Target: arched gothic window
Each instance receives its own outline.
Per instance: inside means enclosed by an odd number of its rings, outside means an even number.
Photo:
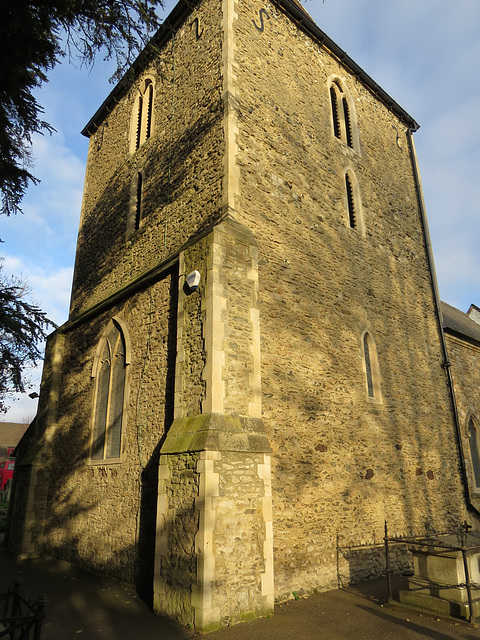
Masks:
[[[375,342],[371,334],[366,331],[363,335],[362,341],[363,355],[363,362],[366,382],[367,398],[374,400],[381,401],[380,373],[376,347]]]
[[[126,368],[129,360],[127,350],[124,331],[118,320],[114,319],[110,322],[97,350],[92,376],[95,380],[95,388],[92,432],[91,459],[95,461],[120,458],[121,449],[126,381]]]
[[[152,78],[146,78],[141,84],[135,102],[132,117],[131,153],[139,149],[148,138],[152,135],[153,129],[154,101],[154,94],[155,92]]]
[[[475,489],[480,489],[480,464],[479,441],[478,432],[475,424],[472,418],[470,418],[468,424],[468,428],[469,446],[475,484]]]
[[[359,152],[358,135],[353,102],[349,94],[343,84],[339,79],[333,79],[330,84],[329,88],[332,117],[333,132],[334,136],[343,142],[349,147]]]

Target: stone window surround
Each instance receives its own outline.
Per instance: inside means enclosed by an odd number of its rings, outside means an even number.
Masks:
[[[130,154],[135,153],[152,135],[154,130],[155,79],[150,75],[143,78],[139,84],[136,94],[132,111],[130,127]]]
[[[337,140],[360,155],[360,146],[355,106],[353,99],[344,81],[338,75],[333,75],[328,78],[327,85],[331,114],[331,124],[332,136]],[[347,126],[349,122],[350,125],[351,141],[348,141]],[[332,89],[335,93],[336,99],[336,115],[335,108],[332,97]],[[346,102],[348,110],[345,115],[343,104],[344,99]],[[335,121],[337,121],[340,130],[336,133]]]
[[[141,169],[136,171],[131,183],[129,205],[129,212],[127,222],[127,237],[131,236],[135,232],[142,228],[144,219],[144,205],[145,177],[145,171]],[[139,188],[140,187],[141,191],[139,194]],[[142,183],[139,185],[139,180]]]
[[[362,236],[362,237],[366,237],[363,210],[360,188],[355,173],[352,168],[349,167],[345,169],[343,176],[345,209],[347,214],[347,226]],[[350,223],[350,207],[347,189],[347,175],[351,185],[355,217],[355,227],[352,227]]]
[[[129,375],[131,359],[131,343],[129,333],[124,321],[117,316],[113,316],[106,326],[98,343],[93,365],[92,370],[91,378],[95,385],[93,396],[92,405],[90,428],[89,458],[88,463],[93,466],[104,466],[121,463],[123,460],[122,452],[123,448],[123,435],[125,431],[126,423],[126,410],[128,399],[129,379]],[[93,441],[94,426],[97,397],[97,375],[104,344],[107,337],[111,330],[113,324],[116,325],[123,337],[125,352],[125,372],[123,402],[122,423],[120,431],[120,458],[111,458],[93,459],[91,456]]]
[[[362,361],[362,367],[365,377],[365,381],[366,399],[370,402],[378,404],[382,403],[380,372],[376,344],[371,331],[367,329],[362,332],[361,337]],[[373,388],[373,397],[369,393],[369,389],[367,371],[367,361],[364,346],[365,340],[367,341],[370,366],[370,371]]]

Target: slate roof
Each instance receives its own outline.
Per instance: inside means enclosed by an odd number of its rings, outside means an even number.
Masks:
[[[467,314],[442,301],[441,303],[441,307],[443,319],[443,326],[445,333],[450,334],[473,343],[480,346],[480,324],[469,318]]]
[[[6,456],[7,446],[16,446],[29,426],[28,424],[7,422],[0,422],[0,458],[4,459]]]

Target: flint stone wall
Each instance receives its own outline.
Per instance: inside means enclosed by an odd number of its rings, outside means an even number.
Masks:
[[[443,356],[406,126],[337,61],[334,56],[309,37],[272,2],[244,1],[236,25],[239,191],[235,202],[238,219],[252,230],[258,243],[262,363],[263,418],[272,449],[272,467],[276,595],[280,600],[295,591],[337,587],[337,535],[341,547],[382,539],[385,518],[396,532],[423,531],[426,520],[441,531],[467,516],[460,479],[451,403],[442,364]],[[353,98],[360,141],[359,152],[352,150],[333,135],[328,79],[339,76]],[[362,357],[362,335],[367,329],[375,340],[380,368],[381,401],[368,400]],[[354,172],[360,187],[365,236],[349,226],[344,174],[347,168]],[[352,580],[371,575],[372,571],[353,558],[348,568]],[[262,7],[268,12],[263,31],[255,27]]]

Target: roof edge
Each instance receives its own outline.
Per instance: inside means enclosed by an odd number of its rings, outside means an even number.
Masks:
[[[323,31],[316,24],[306,11],[294,0],[271,0],[278,6],[291,16],[304,31],[332,53],[344,67],[360,81],[396,115],[414,133],[421,126],[342,49]],[[129,83],[127,76],[133,69],[136,73],[149,56],[146,47],[136,59],[130,68],[110,93],[81,132],[84,136],[89,137],[96,132],[100,123],[118,101],[118,97],[127,87]],[[167,17],[151,40],[155,45],[160,46],[165,42],[200,0],[180,0]]]
[[[95,133],[104,117],[109,113],[117,102],[119,97],[122,93],[129,86],[132,69],[136,74],[151,53],[148,50],[148,44],[155,44],[155,46],[162,46],[176,30],[195,6],[199,4],[200,0],[180,0],[175,6],[145,47],[139,54],[132,64],[115,86],[80,133],[88,138]]]
[[[321,29],[317,25],[307,13],[298,7],[294,0],[271,0],[276,4],[285,9],[296,19],[301,27],[302,27],[332,53],[347,70],[364,83],[371,92],[375,95],[414,132],[420,128],[419,124],[385,91],[342,49]]]

